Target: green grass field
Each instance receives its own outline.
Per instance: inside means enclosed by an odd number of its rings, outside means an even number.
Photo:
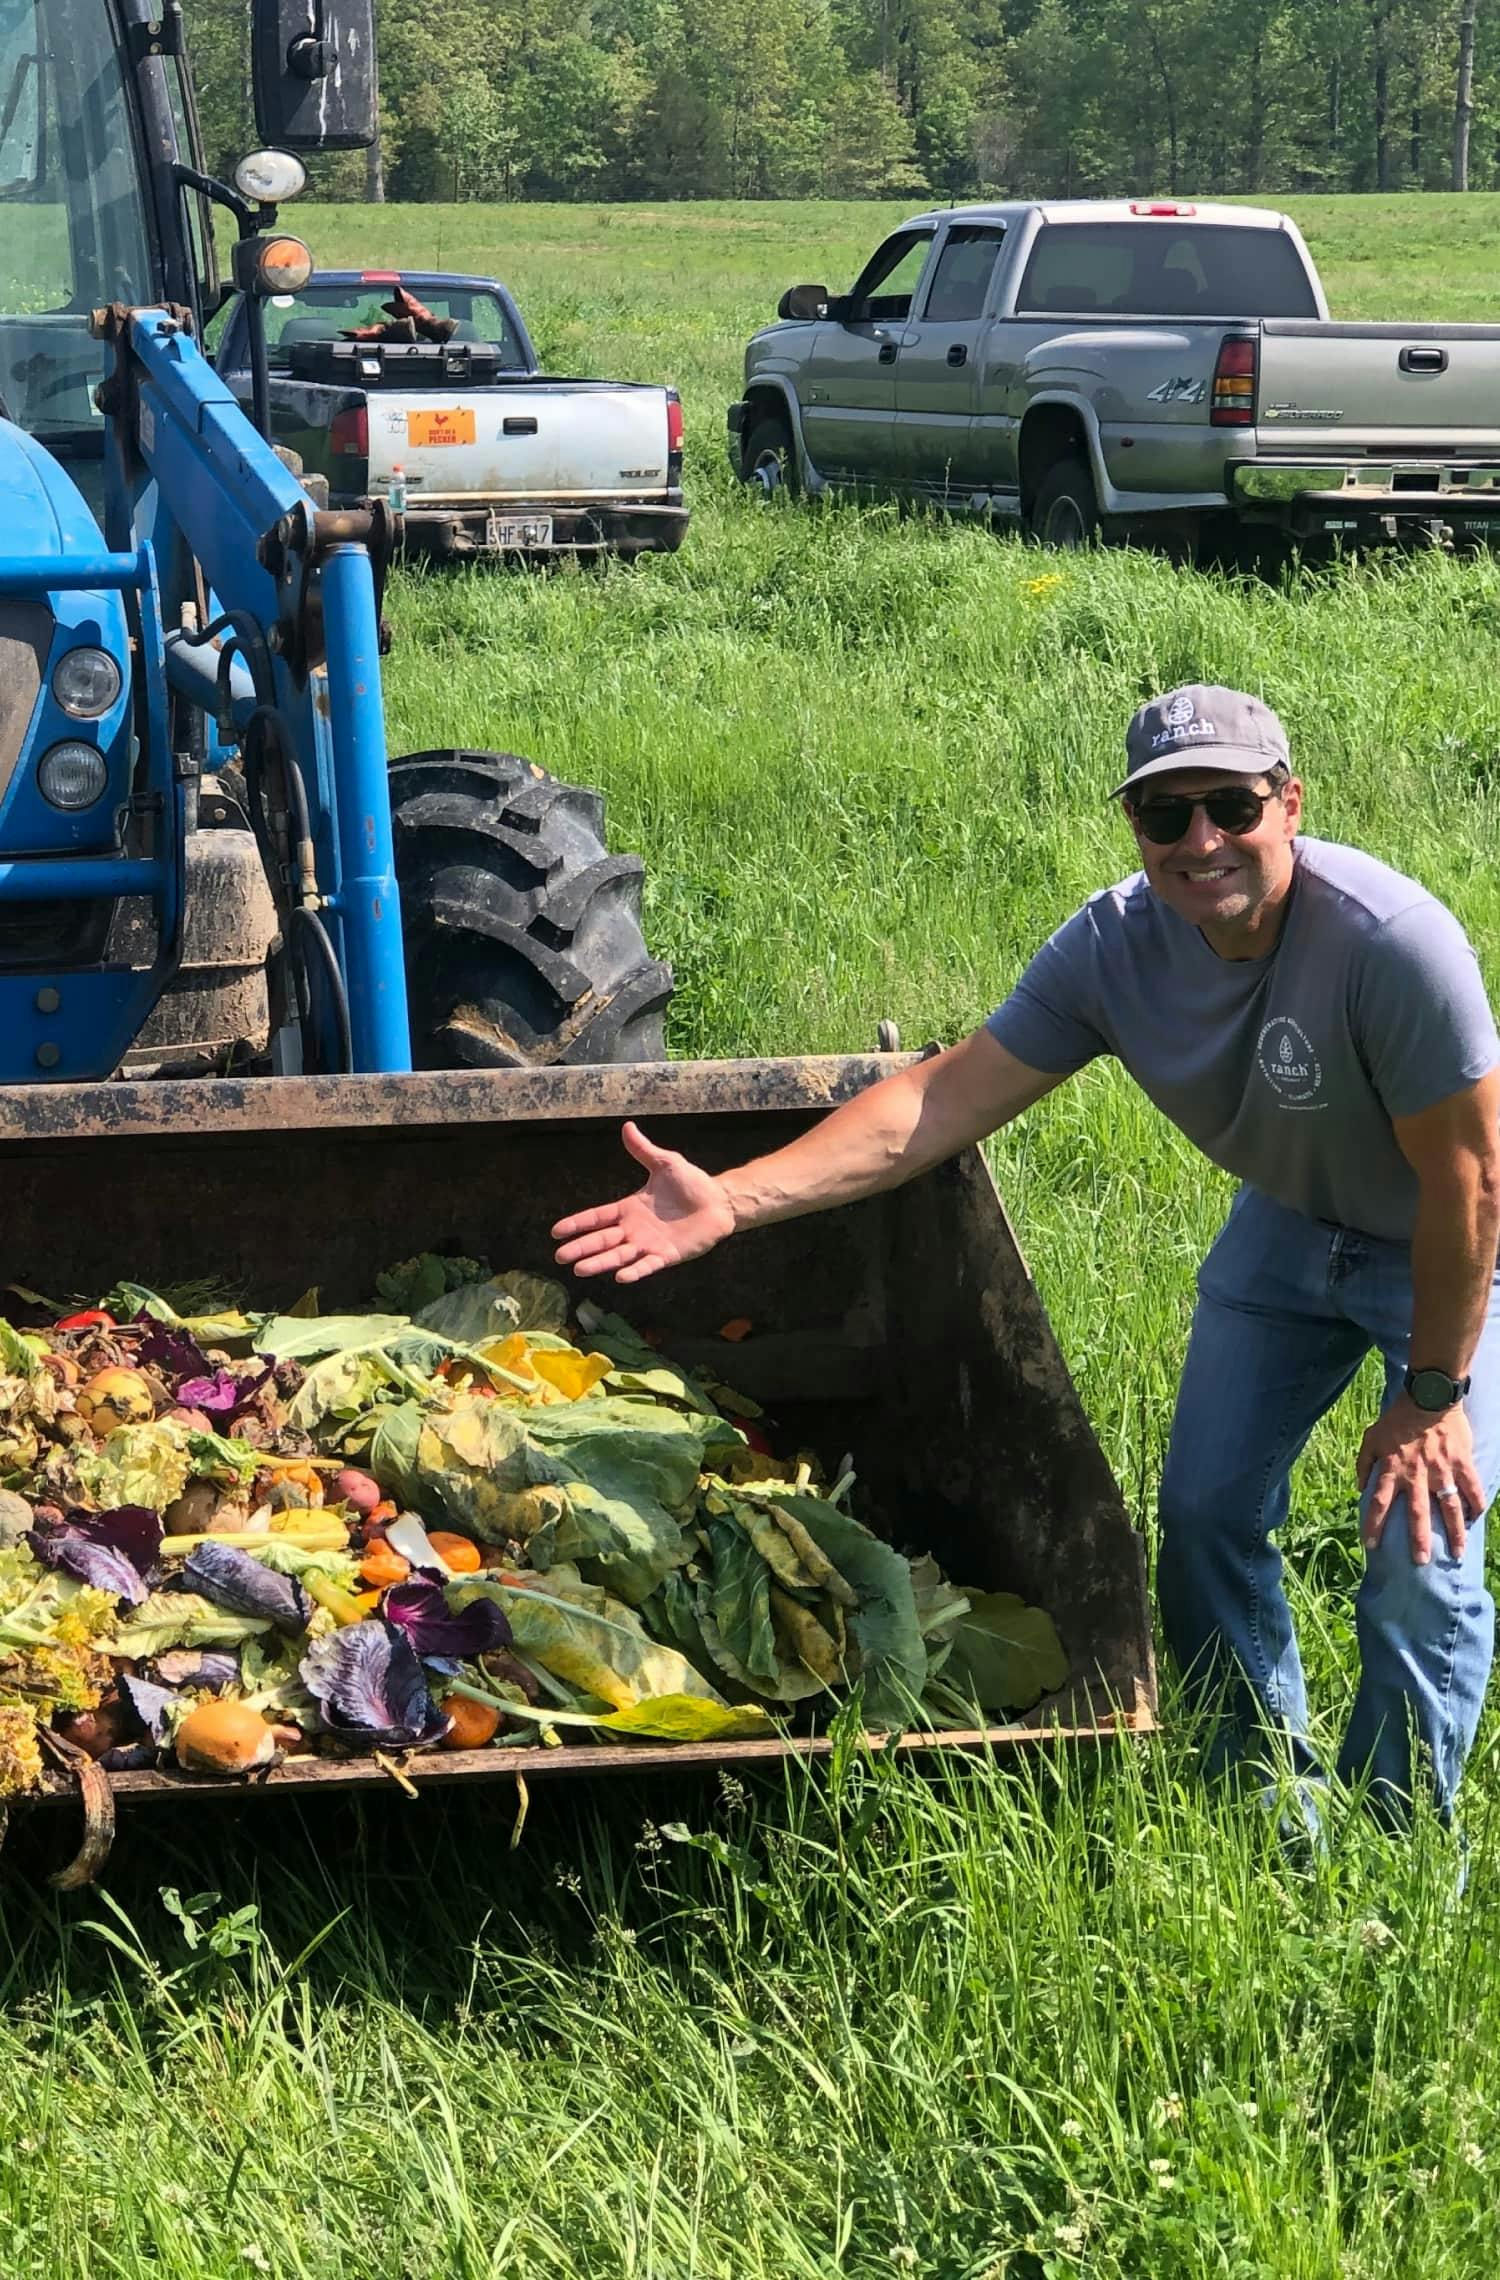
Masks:
[[[66,1902],[24,1881],[44,1865],[37,1830],[14,1833],[0,1951],[0,2232],[5,2280],[770,2280],[919,2275],[925,2280],[1475,2280],[1500,2258],[1500,1724],[1490,1717],[1467,1790],[1472,1869],[1462,1902],[1437,1831],[1394,1846],[1340,1814],[1328,1861],[1289,1864],[1260,1812],[1208,1798],[1171,1704],[1154,1744],[1020,1768],[954,1765],[925,1780],[846,1752],[826,1776],[538,1799],[513,1850],[510,1799],[171,1815],[127,1831],[101,1890]],[[694,526],[680,556],[596,574],[402,576],[392,592],[391,744],[511,747],[607,790],[613,840],[647,855],[651,939],[679,970],[672,1049],[714,1055],[867,1047],[887,1014],[912,1042],[957,1035],[989,1010],[1040,936],[1131,859],[1107,800],[1125,718],[1143,694],[1191,677],[1260,688],[1286,717],[1307,779],[1311,827],[1400,863],[1452,903],[1500,990],[1500,564],[1429,559],[1258,585],[1121,554],[1063,558],[875,507],[765,511],[731,482],[721,438],[744,336],[798,277],[847,281],[894,208],[305,210],[324,261],[448,265],[505,275],[557,368],[676,380],[686,401]],[[1110,1069],[1093,1070],[996,1145],[1000,1181],[1086,1403],[1133,1506],[1148,1518],[1197,1264],[1227,1190]],[[1302,202],[1337,314],[1490,317],[1500,306],[1500,198]],[[1352,1688],[1353,1456],[1370,1387],[1324,1426],[1304,1467],[1286,1546],[1320,1717],[1336,1727]]]

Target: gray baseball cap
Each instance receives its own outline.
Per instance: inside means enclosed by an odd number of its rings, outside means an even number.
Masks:
[[[1110,796],[1115,798],[1144,779],[1194,766],[1255,775],[1268,773],[1278,765],[1291,766],[1287,735],[1277,715],[1256,696],[1215,685],[1192,684],[1178,688],[1143,705],[1133,716],[1126,733],[1128,775]]]

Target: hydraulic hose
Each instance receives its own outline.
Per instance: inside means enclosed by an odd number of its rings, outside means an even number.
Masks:
[[[352,1027],[348,997],[344,980],[332,942],[318,912],[306,903],[298,903],[293,910],[294,933],[299,928],[311,939],[323,967],[323,978],[338,1038],[338,1066],[332,1073],[343,1074],[353,1073]]]
[[[336,1058],[332,1068],[318,1073],[351,1073],[353,1065],[352,1026],[347,990],[330,935],[317,909],[318,888],[306,785],[283,718],[274,706],[258,705],[247,721],[243,739],[246,782],[252,828],[273,895],[296,988],[298,1008],[304,1035],[304,1057],[319,1063],[318,1026],[311,1020],[316,1001],[321,998],[336,1034]],[[268,746],[274,746],[285,791],[293,842],[279,841],[267,809],[264,775]],[[319,971],[315,991],[309,946]]]

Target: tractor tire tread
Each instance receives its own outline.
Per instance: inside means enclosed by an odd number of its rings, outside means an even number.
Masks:
[[[412,754],[392,763],[391,785],[397,873],[407,944],[414,1061],[418,1067],[501,1066],[653,1060],[664,1057],[663,1018],[672,987],[672,969],[649,955],[640,929],[643,864],[636,856],[610,854],[603,841],[603,801],[597,792],[565,783],[514,755],[454,750]]]

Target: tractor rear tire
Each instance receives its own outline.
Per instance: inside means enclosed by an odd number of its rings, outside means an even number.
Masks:
[[[643,864],[638,856],[609,854],[603,838],[603,802],[599,793],[562,782],[515,755],[451,750],[413,754],[393,762],[390,775],[396,870],[402,900],[413,1058],[417,1068],[641,1062],[664,1058],[663,1019],[672,986],[672,968],[650,958],[640,928]]]

